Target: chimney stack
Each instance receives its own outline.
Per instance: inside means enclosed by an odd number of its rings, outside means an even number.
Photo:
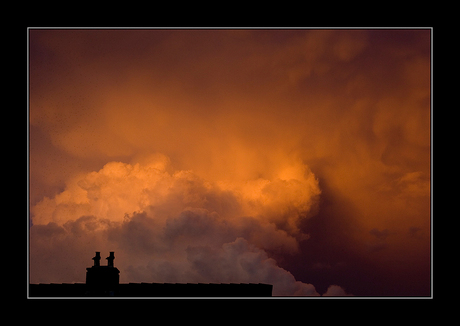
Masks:
[[[115,258],[114,256],[114,252],[110,252],[110,256],[106,258],[108,261],[108,266],[110,267],[114,267],[114,262],[113,262]]]
[[[109,261],[107,266],[100,266],[100,258],[101,260],[100,252],[96,252],[96,256],[92,258],[94,261],[94,266],[87,268],[86,279],[86,284],[88,292],[93,295],[104,295],[111,292],[115,291],[119,284],[119,275],[120,271],[114,266],[114,252],[110,252],[109,257],[105,258]]]

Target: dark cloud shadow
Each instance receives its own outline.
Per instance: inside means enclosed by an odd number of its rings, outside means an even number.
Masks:
[[[310,235],[309,239],[300,243],[300,253],[296,255],[277,258],[280,266],[290,271],[297,280],[314,284],[316,289],[320,293],[325,293],[330,284],[339,284],[348,293],[358,296],[398,296],[413,295],[430,296],[428,265],[420,269],[419,266],[410,266],[404,267],[379,264],[372,260],[372,255],[388,247],[381,239],[374,251],[367,249],[368,255],[363,255],[362,242],[357,241],[361,233],[370,231],[363,230],[358,226],[357,219],[359,213],[355,205],[336,190],[330,188],[324,179],[319,178],[322,191],[319,210],[317,215],[303,221],[301,229]],[[378,238],[387,238],[390,234],[384,230],[371,231]]]

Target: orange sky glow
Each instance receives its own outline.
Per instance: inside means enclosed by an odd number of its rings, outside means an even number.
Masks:
[[[431,29],[323,29],[182,30],[172,29],[116,30],[29,29],[29,71],[30,271],[30,283],[83,282],[94,251],[115,251],[115,264],[120,270],[120,282],[196,282],[273,283],[273,295],[429,296],[431,292],[430,262],[431,114]]]

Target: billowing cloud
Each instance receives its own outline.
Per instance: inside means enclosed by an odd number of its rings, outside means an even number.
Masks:
[[[324,293],[334,283],[354,294],[427,294],[430,290],[430,182],[431,178],[430,113],[431,30],[45,30],[31,29],[30,34],[30,145],[31,277],[49,282],[75,278],[76,263],[65,259],[64,250],[74,257],[91,256],[95,250],[116,246],[117,262],[124,265],[125,275],[174,275],[172,268],[180,265],[198,278],[191,252],[209,247],[216,259],[232,261],[227,254],[237,238],[246,243],[247,252],[265,253],[277,264],[253,262],[263,270],[276,266],[306,284],[315,284],[318,293]],[[67,270],[56,262],[67,261]],[[320,270],[313,266],[330,266]],[[60,272],[51,272],[52,265]]]
[[[191,171],[178,171],[170,172],[169,160],[166,156],[160,154],[151,156],[148,162],[144,157],[144,164],[130,164],[119,162],[108,162],[100,171],[77,175],[67,183],[65,190],[52,198],[46,197],[31,209],[34,224],[46,224],[50,222],[62,224],[70,220],[75,220],[84,215],[94,216],[114,222],[122,222],[127,214],[148,210],[167,212],[172,217],[187,208],[205,208],[233,221],[239,216],[250,216],[265,223],[274,223],[279,228],[295,235],[299,233],[298,224],[302,218],[306,218],[317,202],[320,192],[317,179],[307,168],[298,162],[291,166],[287,166],[272,180],[260,178],[254,180],[214,183],[201,178]],[[161,213],[155,215],[163,222],[166,218]]]
[[[164,282],[233,283],[264,283],[273,285],[273,295],[284,295],[295,296],[300,295],[315,296],[319,295],[312,284],[308,284],[297,281],[291,273],[278,266],[275,260],[269,257],[265,251],[251,244],[240,236],[236,240],[226,243],[219,247],[213,246],[187,246],[185,260],[159,259],[151,260],[146,266],[134,267],[130,265],[127,269],[128,276],[136,280],[156,279],[160,282]]]
[[[133,165],[119,162],[108,163],[99,171],[80,175],[69,182],[65,190],[53,198],[46,198],[33,207],[33,226],[31,234],[33,260],[31,278],[35,281],[52,274],[49,270],[55,266],[42,263],[52,256],[59,257],[62,264],[74,258],[73,253],[80,246],[79,239],[89,246],[116,247],[117,257],[121,257],[119,267],[128,279],[132,276],[136,279],[142,274],[144,281],[161,282],[174,278],[179,282],[268,282],[274,285],[274,293],[288,295],[317,294],[313,286],[296,281],[293,275],[279,266],[263,249],[291,254],[298,252],[298,242],[309,238],[297,228],[303,218],[307,218],[320,193],[315,176],[304,167],[286,167],[281,173],[282,179],[278,178],[274,180],[258,179],[251,182],[217,185],[200,178],[190,171],[173,171],[168,158],[158,154]],[[55,237],[54,241],[63,241],[58,245],[40,241]],[[215,260],[221,262],[214,267]],[[66,259],[63,250],[69,255]]]

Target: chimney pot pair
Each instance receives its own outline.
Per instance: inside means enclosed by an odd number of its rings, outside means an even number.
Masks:
[[[95,257],[91,258],[94,260],[94,267],[99,267],[100,265],[101,255],[100,257],[100,252],[96,252],[96,253]],[[108,260],[108,266],[110,267],[114,267],[114,263],[113,262],[115,258],[114,256],[114,252],[110,252],[110,253],[109,257],[105,258]]]

